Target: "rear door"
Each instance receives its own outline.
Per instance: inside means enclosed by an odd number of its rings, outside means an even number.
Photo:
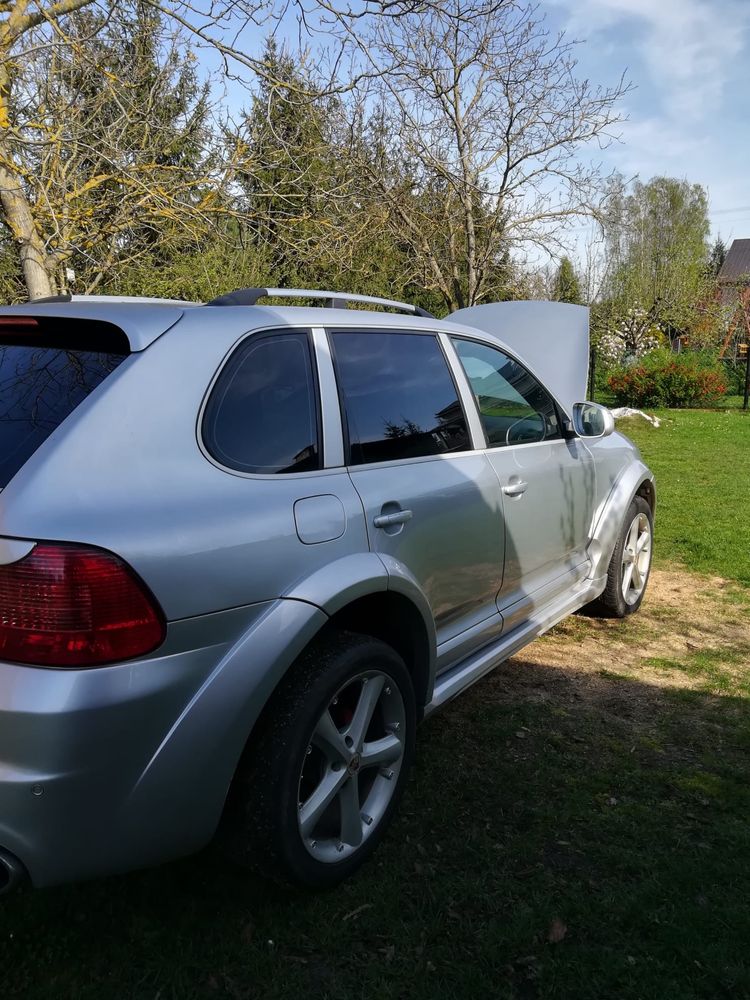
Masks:
[[[349,472],[364,505],[371,549],[405,567],[417,581],[432,606],[440,644],[487,620],[499,621],[495,596],[502,580],[504,542],[501,503],[496,477],[483,452],[473,451],[464,411],[439,340],[433,333],[389,330],[334,330],[329,333],[341,397]]]
[[[550,394],[522,364],[500,349],[466,338],[451,338],[472,389],[487,441],[487,455],[496,473],[503,496],[506,530],[504,579],[497,600],[504,616],[506,630],[524,619],[532,608],[549,601],[583,577],[588,570],[587,551],[596,494],[595,466],[591,454],[580,438],[563,439],[560,412]]]

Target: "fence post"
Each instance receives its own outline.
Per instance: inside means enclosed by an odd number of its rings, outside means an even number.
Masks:
[[[590,401],[595,402],[595,387],[596,365],[596,350],[594,345],[591,345],[590,349],[589,368],[589,380],[588,397]]]

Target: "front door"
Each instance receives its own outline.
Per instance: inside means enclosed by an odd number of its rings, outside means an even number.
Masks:
[[[447,362],[435,334],[386,330],[342,330],[329,333],[342,399],[350,475],[364,506],[371,549],[393,560],[392,569],[414,576],[432,606],[439,644],[488,619],[498,620],[496,597],[503,571],[503,531],[502,506],[495,473],[483,452],[472,451],[466,420]]]
[[[580,439],[563,439],[558,408],[549,393],[529,371],[501,350],[469,339],[457,338],[452,340],[475,395],[488,446],[486,454],[496,473],[503,497],[505,524],[505,572],[497,603],[504,613],[506,630],[525,618],[531,608],[547,602],[587,574],[587,550],[596,493],[595,467],[591,454]]]

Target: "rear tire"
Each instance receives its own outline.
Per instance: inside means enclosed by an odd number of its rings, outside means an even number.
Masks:
[[[234,860],[280,881],[315,888],[332,887],[350,876],[371,856],[381,840],[401,798],[413,756],[416,721],[415,698],[411,678],[401,657],[384,642],[359,634],[340,632],[315,642],[297,661],[270,701],[239,766],[229,796],[223,824],[224,842]]]
[[[649,504],[641,496],[636,496],[629,506],[619,538],[614,550],[608,571],[606,587],[602,595],[585,609],[589,613],[603,617],[624,618],[636,612],[640,607],[645,594],[651,567],[653,532],[653,516]]]

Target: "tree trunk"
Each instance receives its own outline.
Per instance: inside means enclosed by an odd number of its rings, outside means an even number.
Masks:
[[[51,278],[46,265],[46,255],[44,245],[36,229],[28,200],[18,179],[4,165],[0,164],[0,202],[5,220],[19,249],[19,255],[25,282],[30,299],[53,295],[53,290]]]

